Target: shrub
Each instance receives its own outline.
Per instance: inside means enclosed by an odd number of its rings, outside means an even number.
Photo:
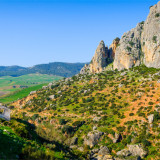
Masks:
[[[59,119],[59,124],[62,125],[66,124],[68,122],[64,119]]]
[[[135,113],[130,113],[129,116],[133,116],[134,114]]]
[[[67,125],[62,128],[62,132],[64,133],[67,132],[65,133],[70,134],[74,131],[72,126],[69,126]]]
[[[153,36],[153,38],[152,39],[154,43],[157,43],[157,36]]]
[[[143,138],[142,143],[146,148],[146,146],[150,146],[151,144],[148,140],[144,139]]]
[[[127,46],[126,50],[127,49],[130,53],[131,50],[131,47]]]
[[[156,13],[155,16],[156,18],[160,16],[160,13]]]

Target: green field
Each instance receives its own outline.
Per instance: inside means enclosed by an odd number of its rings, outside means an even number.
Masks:
[[[50,75],[40,74],[27,74],[29,75],[25,75],[17,77],[6,76],[4,77],[0,77],[0,102],[4,103],[8,103],[17,100],[18,98],[22,98],[26,96],[32,91],[37,90],[41,88],[42,88],[42,86],[46,85],[51,82],[62,79],[62,77]]]

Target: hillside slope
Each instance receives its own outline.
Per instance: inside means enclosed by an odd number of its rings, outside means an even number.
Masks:
[[[39,90],[36,94],[27,97],[12,104],[12,118],[18,118],[29,122],[36,125],[36,132],[38,135],[51,142],[55,140],[61,144],[70,147],[77,155],[79,152],[84,156],[79,156],[79,159],[101,159],[105,160],[112,159],[121,160],[128,159],[130,160],[145,159],[149,160],[154,159],[158,160],[160,156],[160,98],[160,85],[159,81],[160,77],[160,70],[152,68],[148,68],[144,66],[140,66],[129,70],[117,71],[107,71],[97,74],[79,75],[59,81],[46,89]]]

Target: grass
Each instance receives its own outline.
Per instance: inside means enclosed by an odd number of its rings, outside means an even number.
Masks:
[[[15,101],[22,98],[26,97],[31,91],[34,91],[39,89],[43,87],[41,86],[47,85],[45,84],[40,84],[35,86],[34,86],[24,89],[23,89],[19,91],[13,92],[12,94],[8,95],[7,96],[0,99],[1,104],[2,103],[6,103],[4,104],[9,103],[11,103],[9,102]]]
[[[14,101],[18,99],[18,98],[22,98],[28,95],[30,91],[36,90],[41,88],[44,84],[47,84],[54,81],[62,79],[62,77],[52,75],[38,74],[29,74],[27,75],[20,76],[18,77],[14,77],[8,76],[0,77],[0,98],[1,98],[0,102],[6,103]],[[24,88],[26,89],[21,89]]]
[[[52,82],[56,80],[62,79],[62,77],[52,75],[40,74],[29,74],[27,75],[20,76],[18,77],[14,77],[8,76],[0,77],[0,89],[1,91],[5,90],[9,90],[13,88],[13,86],[16,86],[16,88],[19,88],[19,86],[31,86],[44,83],[48,83]]]

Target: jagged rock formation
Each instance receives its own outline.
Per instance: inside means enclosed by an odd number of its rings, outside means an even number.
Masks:
[[[98,73],[103,71],[107,65],[113,61],[115,56],[115,52],[120,40],[119,38],[116,38],[112,43],[109,48],[109,50],[107,46],[106,47],[104,41],[102,40],[99,44],[92,59],[90,64],[85,64],[85,66],[81,69],[80,74],[91,73]]]
[[[109,48],[109,56],[113,61],[115,57],[115,53],[117,48],[119,44],[120,38],[116,37],[118,38],[114,39],[112,43]]]
[[[160,1],[155,5],[150,8],[150,12],[148,17],[146,21],[144,22],[139,23],[136,27],[123,35],[120,41],[115,53],[114,68],[115,69],[121,70],[125,68],[127,69],[133,67],[133,66],[137,66],[141,64],[145,64],[147,67],[151,67],[160,68],[160,62],[159,64],[160,58]]]
[[[92,74],[93,73],[100,72],[102,71],[105,66],[106,68],[107,63],[108,53],[108,47],[105,47],[105,45],[104,41],[101,41],[98,46],[95,52],[95,54],[92,59],[89,67]]]
[[[121,39],[117,38],[113,41],[109,48],[105,46],[104,41],[101,41],[95,52],[95,54],[92,59],[90,64],[83,67],[80,73],[82,74],[89,73],[98,73],[103,71],[108,64],[114,61],[113,65],[113,69],[117,69],[120,70],[124,69],[128,69],[134,66],[138,66],[142,64],[146,65],[148,67],[160,68],[160,62],[159,64],[160,58],[160,1],[155,5],[151,7],[150,8],[150,12],[145,22],[138,23],[136,27],[125,33],[123,35]]]

